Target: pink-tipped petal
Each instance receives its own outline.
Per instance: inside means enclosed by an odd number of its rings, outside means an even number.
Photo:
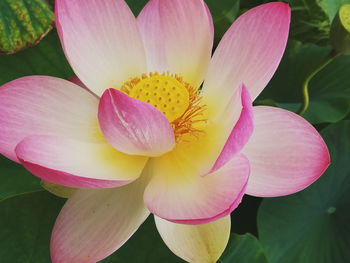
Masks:
[[[168,64],[166,50],[164,44],[164,34],[161,28],[161,19],[159,15],[159,8],[158,10],[159,0],[154,0],[148,2],[142,10],[137,18],[137,22],[142,36],[145,49],[146,56],[147,62],[147,72],[164,72],[168,70]]]
[[[13,160],[18,162],[15,152],[16,145],[26,137],[32,135],[53,135],[62,136],[75,139],[92,141],[96,140],[94,136],[95,131],[98,127],[97,117],[98,103],[98,99],[80,87],[68,81],[52,77],[38,76],[19,78],[0,87],[0,153]]]
[[[253,101],[265,87],[273,75],[278,66],[284,52],[288,37],[290,21],[290,8],[287,4],[280,2],[274,2],[259,6],[248,11],[237,19],[222,39],[213,56],[205,82],[203,89],[204,93],[218,103],[224,103],[229,99],[226,94],[231,94],[231,89],[239,86],[240,83],[246,83]]]
[[[247,189],[247,194],[256,196],[269,197],[286,195],[294,193],[305,188],[319,178],[328,166],[330,162],[330,158],[326,144],[314,127],[301,117],[291,112],[278,108],[263,106],[258,106],[253,109],[255,129],[251,138],[242,151],[249,159],[251,166],[251,174]]]
[[[125,243],[145,220],[149,214],[143,203],[143,197],[144,183],[142,178],[133,183],[119,188],[109,189],[87,190],[78,190],[66,203],[57,219],[53,230],[51,242],[51,255],[53,263],[95,263],[103,259],[115,251]]]
[[[171,222],[194,225],[211,222],[230,214],[240,203],[245,191],[250,171],[248,159],[244,156],[240,154],[235,156],[227,164],[216,171],[203,177],[197,174],[189,174],[189,168],[184,166],[179,159],[168,157],[151,160],[148,167],[152,172],[153,176],[149,184],[146,189],[144,197],[146,205],[151,212],[156,215]]]
[[[44,180],[61,185],[78,188],[108,188],[115,187],[127,184],[139,177],[145,165],[147,158],[126,155],[117,151],[107,144],[81,141],[51,136],[28,136],[16,146],[16,153],[18,158],[24,166],[30,172]]]
[[[119,91],[114,89],[108,89],[103,95],[100,101],[98,114],[99,118],[100,126],[104,135],[108,141],[113,147],[122,152],[133,155],[156,156],[160,155],[169,151],[175,146],[175,138],[173,130],[165,115],[151,105],[141,101],[134,99]]]
[[[229,240],[231,224],[230,215],[216,221],[207,224],[195,225],[196,226],[190,225],[176,224],[165,220],[155,216],[155,220],[157,228],[162,238],[171,251],[179,257],[188,262],[199,263],[212,263],[217,261],[223,252]]]
[[[195,86],[199,86],[203,80],[205,74],[210,60],[213,41],[213,24],[211,16],[205,3],[201,0],[151,0],[145,7],[140,14],[138,18],[138,23],[143,39],[145,47],[148,65],[148,71],[156,71],[160,72],[169,71],[172,73],[181,75],[186,81],[191,83]]]
[[[101,95],[107,88],[117,88],[130,78],[139,76],[146,71],[146,62],[142,40],[137,26],[136,19],[127,5],[124,0],[56,0],[55,12],[56,14],[56,25],[64,51],[72,67],[76,74],[88,88],[98,95]]]
[[[224,147],[214,165],[211,171],[212,172],[218,169],[224,165],[236,154],[241,150],[248,141],[253,132],[253,110],[252,103],[247,89],[243,84],[241,88],[242,90],[241,98],[242,102],[242,110],[239,119],[233,129]]]

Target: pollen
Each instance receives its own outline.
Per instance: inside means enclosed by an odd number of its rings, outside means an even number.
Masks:
[[[140,77],[131,79],[122,86],[120,90],[131,97],[147,103],[155,107],[164,114],[173,127],[176,139],[179,140],[182,134],[202,132],[198,128],[198,122],[204,122],[205,120],[201,117],[205,109],[205,105],[201,105],[201,98],[198,90],[183,80],[183,78],[177,75],[171,75],[167,73],[160,74],[158,73],[152,73],[148,74],[144,74]]]

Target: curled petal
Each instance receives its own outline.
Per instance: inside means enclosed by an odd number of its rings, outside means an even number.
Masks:
[[[224,147],[214,165],[211,171],[215,171],[216,170],[227,163],[234,155],[240,152],[240,151],[248,141],[253,131],[253,109],[252,104],[247,88],[242,84],[242,93],[241,97],[242,103],[242,110],[239,119],[233,129]]]
[[[104,135],[108,141],[113,147],[122,152],[133,155],[157,156],[172,150],[175,144],[175,138],[173,130],[166,117],[158,110],[154,107],[144,102],[134,99],[115,89],[109,89],[102,96],[99,107],[99,119],[101,128]]]

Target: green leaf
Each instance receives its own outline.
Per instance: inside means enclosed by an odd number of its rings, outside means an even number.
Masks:
[[[289,110],[296,111],[300,107],[302,100],[302,85],[306,78],[328,57],[330,50],[328,47],[321,47],[311,44],[301,46],[298,42],[291,42],[275,75],[267,87],[258,99],[258,104],[263,100],[269,99],[275,101],[278,106]],[[314,77],[309,84],[310,102],[309,108],[303,116],[309,121],[314,124],[323,123],[334,123],[343,119],[350,111],[350,78],[348,77],[350,73],[350,56],[340,56],[331,63]]]
[[[147,3],[149,1],[147,0],[126,0],[126,1],[128,5],[135,15],[136,17],[139,13]]]
[[[233,10],[238,9],[239,4],[239,0],[219,0],[221,1],[213,0],[205,0],[209,8],[213,18],[214,23],[219,22],[217,21],[221,19],[227,17],[231,20],[232,15],[229,14],[233,12]]]
[[[170,251],[162,240],[157,230],[152,215],[146,221],[128,241],[116,252],[109,257],[100,262],[103,263],[123,263],[127,262],[138,263],[159,262],[174,263],[184,263],[184,261],[177,257]]]
[[[301,192],[287,197],[265,199],[260,207],[258,217],[258,225],[260,240],[271,263],[331,263],[350,262],[350,252],[349,248],[350,242],[350,165],[349,160],[350,138],[350,121],[343,121],[336,124],[330,125],[321,132],[330,150],[332,164],[321,178],[308,188]]]
[[[21,165],[11,161],[0,155],[0,200],[11,197],[17,195],[37,191],[41,189],[40,184],[40,180],[32,175],[27,171]]]
[[[25,50],[12,55],[0,55],[0,85],[20,77],[31,75],[48,75],[67,79],[73,75],[73,73],[63,53],[56,31],[51,31],[36,47],[31,47]]]
[[[240,1],[234,0],[236,1],[230,1],[235,4],[230,6],[230,10],[223,9],[221,12],[213,11],[213,15],[215,31],[215,35],[214,46],[218,46],[217,45],[221,40],[224,35],[231,26],[236,18],[238,17],[238,14],[240,5]],[[214,14],[217,13],[217,15]]]
[[[219,262],[226,263],[238,262],[241,263],[268,263],[268,262],[262,247],[256,237],[250,234],[241,235],[233,234],[230,239],[228,246],[226,249]]]
[[[329,38],[330,24],[330,20],[327,14],[319,5],[317,0],[291,0],[287,2],[289,2],[292,8],[291,38],[301,41],[304,43],[311,43],[324,44],[328,43]]]
[[[52,24],[54,20],[54,15],[49,5],[46,0],[0,0],[0,52],[9,53],[14,53],[20,50],[36,43],[52,29]]]
[[[32,193],[26,194],[7,199],[0,202],[0,223],[1,227],[0,236],[0,258],[2,263],[46,263],[50,262],[49,248],[51,231],[56,217],[63,204],[64,200],[58,198],[44,191]]]

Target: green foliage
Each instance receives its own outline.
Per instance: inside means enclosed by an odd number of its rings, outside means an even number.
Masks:
[[[54,15],[48,3],[44,0],[0,0],[0,52],[9,53],[13,53],[36,43],[52,29],[52,24],[54,20]]]
[[[147,4],[148,0],[126,0],[126,2],[129,6],[135,15],[137,16],[144,6]]]
[[[0,85],[20,77],[31,75],[46,75],[64,78],[72,77],[73,73],[64,55],[56,32],[52,30],[38,45],[12,55],[0,55]]]
[[[9,160],[2,156],[0,156],[0,200],[3,199],[22,194],[37,191],[41,189],[40,184],[40,180],[32,175],[20,165],[13,162]]]
[[[123,247],[109,257],[100,262],[103,263],[122,263],[126,262],[139,263],[158,262],[175,263],[184,263],[184,261],[175,256],[172,252],[168,249],[158,233],[151,215],[146,221],[140,228]]]
[[[223,0],[219,1],[215,0],[205,0],[205,1],[207,4],[213,17],[213,19],[214,23],[218,23],[219,21],[225,17],[229,16],[233,9],[237,9],[237,5],[239,5],[240,0]]]
[[[290,0],[289,2],[292,8],[293,14],[292,18],[291,31],[291,37],[302,42],[323,44],[327,43],[329,38],[330,22],[329,18],[326,13],[319,5],[318,1],[314,0]]]
[[[350,242],[350,167],[349,160],[350,138],[350,121],[344,121],[328,127],[321,132],[326,141],[330,151],[332,163],[325,174],[311,186],[303,191],[287,197],[266,199],[263,202],[258,215],[258,225],[261,242],[271,263],[337,263],[348,262],[350,258],[350,252],[349,248]]]
[[[323,45],[329,45],[329,40],[330,26],[338,10],[342,4],[350,3],[350,0],[285,0],[284,2],[289,3],[292,9],[292,17],[290,37],[295,40],[301,41],[303,43],[311,43]],[[250,0],[247,2],[252,3],[254,7],[262,1],[256,0]],[[266,0],[263,2],[272,2],[275,0]],[[252,4],[249,5],[250,8]]]
[[[238,16],[239,9],[240,5],[240,1],[234,0],[236,1],[230,1],[231,3],[230,8],[224,8],[225,12],[223,11],[220,13],[219,11],[216,16],[213,12],[213,17],[215,29],[215,45],[217,45],[226,32],[230,27],[234,21]],[[214,1],[212,1],[212,5],[214,5]],[[208,0],[209,8],[210,6],[209,2]]]
[[[51,231],[56,217],[63,204],[63,200],[43,191],[38,192],[30,193],[17,196],[0,201],[0,223],[1,227],[0,236],[0,258],[2,263],[50,263],[49,247]]]
[[[240,235],[233,234],[230,239],[229,244],[221,258],[221,262],[224,263],[238,262],[241,263],[268,263],[266,256],[260,243],[257,238],[250,234]]]
[[[291,42],[287,50],[279,68],[271,81],[258,100],[269,99],[273,99],[276,105],[290,110],[295,111],[299,108],[302,100],[302,85],[306,78],[322,63],[327,60],[330,53],[330,48],[317,46],[313,44],[301,45],[296,42]],[[350,111],[350,81],[349,77],[350,71],[350,56],[339,56],[323,70],[318,73],[311,81],[309,86],[310,100],[310,105],[304,116],[309,121],[315,124],[329,122],[334,123],[344,118]]]
[[[350,4],[350,0],[318,0],[319,4],[319,5],[325,12],[328,16],[330,22],[333,20],[339,9],[342,5],[346,4]]]

